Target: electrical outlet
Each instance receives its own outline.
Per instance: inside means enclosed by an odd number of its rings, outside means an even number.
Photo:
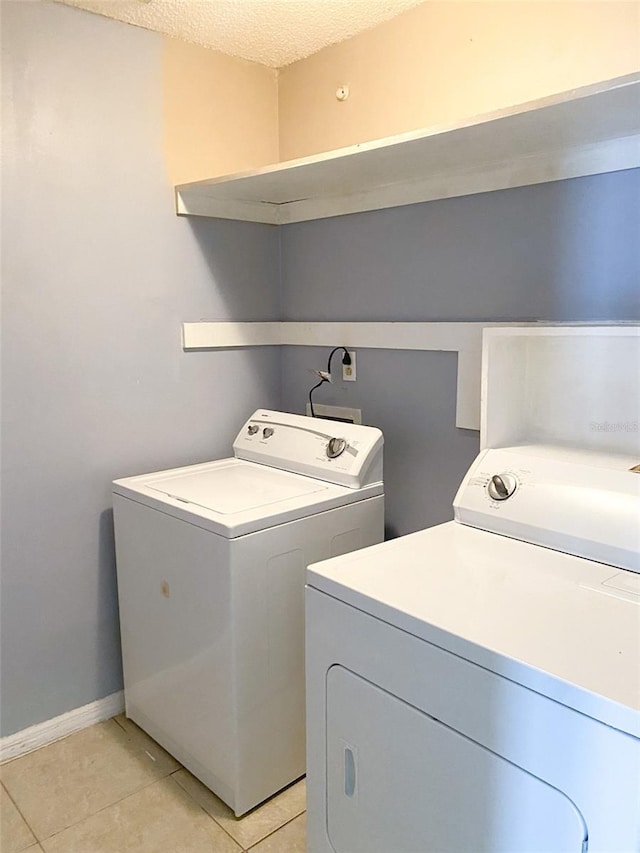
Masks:
[[[351,365],[342,365],[342,377],[343,381],[356,381],[356,352],[348,350],[349,354],[351,358]]]

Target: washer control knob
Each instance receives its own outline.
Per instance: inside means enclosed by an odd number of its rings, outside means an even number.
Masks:
[[[268,438],[273,435],[274,431],[274,429],[270,427],[265,427],[263,430],[263,436],[265,439]]]
[[[331,459],[339,457],[345,450],[347,446],[347,441],[343,438],[334,437],[329,439],[326,451],[327,457]]]
[[[518,484],[515,476],[509,473],[501,473],[492,476],[488,484],[487,490],[490,498],[496,501],[502,501],[507,499],[513,495],[516,490]]]
[[[259,426],[255,424],[250,424],[248,427],[248,434],[250,435],[254,435],[258,432],[259,428]]]

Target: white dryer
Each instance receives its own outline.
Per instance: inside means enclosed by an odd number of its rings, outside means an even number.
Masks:
[[[383,539],[382,433],[374,428],[321,420],[261,409],[248,420],[234,441],[232,458],[115,481],[113,487],[117,570],[127,714],[230,806],[239,816],[304,774],[304,572],[309,563],[379,542]]]
[[[454,501],[455,521],[309,567],[307,581],[308,851],[314,853],[638,853],[640,846],[640,466],[637,373],[640,339],[637,328],[612,331],[613,343],[594,340],[600,332],[553,329],[491,331],[497,362],[484,368],[483,450],[467,474]],[[511,417],[493,417],[489,410],[497,389],[517,409]],[[620,429],[594,429],[594,402]],[[563,423],[585,432],[583,447],[569,447]],[[556,421],[540,417],[540,407],[565,405]],[[610,369],[620,348],[630,360],[615,376]],[[519,445],[490,447],[496,435],[511,440],[516,429]],[[587,350],[603,361],[596,372],[581,360]],[[594,375],[604,380],[593,392]]]

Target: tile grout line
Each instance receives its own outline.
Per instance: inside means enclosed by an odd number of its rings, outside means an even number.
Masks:
[[[295,815],[287,820],[279,826],[254,842],[250,847],[243,847],[238,840],[212,815],[184,788],[180,785],[177,781],[173,780],[176,785],[201,809],[205,812],[209,818],[215,822],[232,840],[240,849],[243,853],[247,853],[265,840],[296,819],[306,813],[306,808],[302,810],[299,814]],[[183,769],[187,769],[182,767],[172,773],[171,777],[179,772]],[[297,785],[297,782],[292,783]]]
[[[181,793],[221,829],[237,848],[238,853],[248,853],[261,843],[292,822],[306,813],[306,808],[257,840],[248,847],[244,847],[221,823],[200,804],[190,792],[176,781],[173,776],[186,769],[181,765],[174,770],[141,786],[86,816],[51,834],[41,838],[36,832],[27,819],[4,783],[0,783],[9,799],[35,839],[33,846],[44,852],[42,844],[73,828],[78,826],[146,789],[166,779],[171,779],[173,785],[179,789]],[[131,733],[114,717],[110,718],[126,736],[131,737]],[[14,759],[10,759],[6,763],[11,763],[23,756],[18,756]],[[42,746],[43,749],[52,744]]]
[[[37,842],[41,847],[43,842],[48,841],[79,825],[112,807],[121,803],[131,797],[152,786],[169,778],[171,774],[168,775],[152,781],[130,792],[123,797],[108,804],[75,822],[54,833],[43,838],[36,837]],[[35,832],[32,828],[31,830],[35,836]]]
[[[306,813],[306,807],[300,814],[296,815],[283,823],[283,824],[276,829],[270,832],[250,847],[243,851],[243,853],[251,853],[251,850],[254,850],[257,846],[270,837],[278,832],[286,826],[293,822]]]
[[[186,770],[186,768],[182,767],[170,774],[173,783],[201,810],[233,841],[238,848],[238,853],[246,853],[245,848],[241,846],[237,839],[232,836],[223,825],[218,822],[215,817],[208,812],[186,789],[175,780],[172,777],[183,769]]]
[[[41,839],[20,812],[39,845],[41,846],[43,841],[47,841],[74,827],[112,807],[120,803],[143,790],[157,783],[169,778],[183,766],[181,766],[176,770],[168,773],[141,786],[86,816],[56,832]],[[124,727],[119,724],[115,716],[95,725],[99,725],[113,721],[124,734],[131,740],[133,739],[131,733],[127,731]],[[49,744],[42,747],[44,749],[53,744]],[[23,756],[18,756],[15,760]],[[2,786],[7,790],[5,785]],[[76,733],[72,733],[69,737]]]
[[[295,815],[259,839],[249,847],[243,847],[236,838],[185,789],[172,776],[186,769],[182,765],[170,773],[141,786],[75,822],[51,834],[41,838],[35,831],[4,784],[0,783],[3,789],[13,804],[16,810],[25,823],[35,840],[34,844],[44,853],[43,842],[48,841],[89,820],[154,785],[167,779],[171,779],[172,783],[201,811],[205,813],[208,818],[213,821],[238,848],[238,853],[247,853],[292,822],[306,813],[306,809]],[[114,721],[125,734],[130,734],[113,716]],[[29,850],[30,846],[24,849]]]
[[[181,771],[186,769],[182,764],[164,778],[169,778],[178,789],[210,819],[235,843],[238,848],[238,853],[247,853],[244,849],[234,837],[227,831],[225,827],[216,820],[190,793],[172,777]],[[127,729],[118,721],[117,717],[112,717],[113,720],[125,734],[129,735]]]
[[[23,820],[35,839],[39,845],[39,840],[34,830],[29,823],[13,797],[4,783],[0,781],[0,784],[5,793],[9,798],[16,810]]]
[[[182,765],[163,778],[171,778],[173,782],[179,789],[183,793],[221,829],[236,845],[243,853],[249,853],[250,850],[306,812],[306,807],[303,811],[287,820],[275,829],[260,838],[253,844],[249,847],[242,846],[238,840],[211,814],[200,804],[190,792],[176,781],[173,776],[183,770],[188,770]],[[119,721],[115,715],[112,720],[120,727],[122,731],[129,735],[128,731]],[[289,788],[298,783],[301,780],[295,780]]]
[[[127,729],[120,723],[117,717],[121,715],[117,715],[109,719],[114,721],[120,728],[123,732],[127,733]]]

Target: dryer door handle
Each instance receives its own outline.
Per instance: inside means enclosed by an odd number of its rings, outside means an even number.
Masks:
[[[344,787],[345,795],[349,797],[353,797],[356,786],[356,765],[354,751],[349,747],[345,747],[344,754]]]

